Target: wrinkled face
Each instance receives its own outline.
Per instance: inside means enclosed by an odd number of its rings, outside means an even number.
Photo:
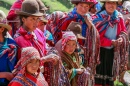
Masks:
[[[92,7],[94,8],[91,8],[90,12],[94,14],[98,11],[97,10],[96,7]]]
[[[37,59],[33,59],[29,61],[26,67],[27,72],[31,74],[33,74],[37,72],[40,65],[40,61]]]
[[[84,15],[89,11],[89,4],[83,3],[78,3],[76,6],[77,10],[77,14],[78,13],[83,16]]]
[[[26,18],[22,18],[23,24],[29,31],[34,31],[36,29],[38,21],[39,21],[39,18],[34,16],[30,16]]]
[[[76,45],[76,41],[72,40],[71,40],[67,42],[65,46],[64,51],[68,53],[68,54],[72,54],[75,50],[77,46]]]
[[[107,13],[111,15],[116,9],[117,7],[117,3],[115,2],[107,2],[106,1],[105,6]]]

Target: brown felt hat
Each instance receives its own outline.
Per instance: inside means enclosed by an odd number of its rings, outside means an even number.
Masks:
[[[22,4],[21,11],[16,11],[16,14],[21,15],[34,16],[42,16],[44,14],[40,12],[39,7],[39,6],[36,0],[24,0]]]
[[[94,4],[95,0],[70,0],[72,4],[82,3],[93,4]]]
[[[49,22],[48,21],[47,19],[42,16],[43,17],[39,17],[39,20],[45,23]]]
[[[87,39],[81,35],[82,28],[80,23],[79,22],[75,22],[73,21],[68,25],[67,30],[67,31],[71,31],[78,37],[76,38],[83,39]]]
[[[39,5],[39,9],[42,10],[48,10],[48,9],[41,0],[36,0]]]

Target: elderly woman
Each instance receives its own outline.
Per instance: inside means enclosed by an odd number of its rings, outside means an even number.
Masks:
[[[10,38],[9,34],[6,33],[11,30],[11,26],[8,25],[6,20],[6,16],[4,12],[0,10],[0,66],[1,64],[0,69],[0,86],[7,86],[10,80],[14,77],[12,73],[11,73],[14,68],[14,67],[16,63],[17,47],[17,45],[15,41],[11,38]]]
[[[125,66],[127,65],[128,45],[128,36],[126,32],[126,27],[125,29],[124,21],[121,14],[116,10],[117,6],[117,4],[118,0],[101,0],[104,4],[101,11],[97,13],[93,22],[95,24],[98,31],[100,35],[101,46],[100,49],[100,63],[97,67],[95,79],[96,84],[98,84],[104,86],[108,85],[113,86],[113,84],[114,78],[125,70]]]

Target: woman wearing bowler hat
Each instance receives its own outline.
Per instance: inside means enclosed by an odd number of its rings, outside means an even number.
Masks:
[[[15,40],[19,46],[20,47],[19,51],[20,51],[22,47],[23,48],[31,46],[35,47],[39,52],[40,56],[41,57],[44,64],[44,76],[46,80],[47,81],[49,86],[53,86],[55,84],[56,86],[62,82],[63,81],[59,78],[61,73],[61,65],[59,63],[60,59],[59,61],[59,56],[56,55],[54,51],[53,49],[53,51],[49,48],[50,50],[47,51],[46,48],[45,43],[46,45],[45,37],[43,36],[43,32],[39,30],[36,30],[37,24],[39,20],[39,17],[43,16],[43,12],[42,14],[39,10],[39,6],[37,2],[35,1],[37,0],[25,0],[24,2],[23,0],[21,11],[17,11],[15,12],[19,15],[20,19],[21,26],[15,35]],[[19,54],[19,58],[21,58],[20,53],[17,54]],[[43,70],[43,67],[41,67],[41,70]]]
[[[20,25],[19,23],[20,23],[18,16],[16,13],[16,10],[20,10],[23,2],[25,0],[16,0],[11,7],[8,13],[7,18],[8,22],[12,27],[12,31],[11,29],[10,33],[13,38]],[[39,6],[39,8],[40,12],[45,13],[46,9],[47,10],[49,9],[47,8],[46,7],[42,1],[43,0],[36,0]]]

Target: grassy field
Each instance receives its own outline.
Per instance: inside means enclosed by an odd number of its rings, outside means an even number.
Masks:
[[[44,0],[45,5],[49,6],[50,8],[49,12],[48,10],[49,13],[60,10],[60,11],[64,11],[67,12],[71,10],[73,6],[70,2],[65,2],[68,0]]]
[[[0,10],[2,10],[7,14],[11,6],[15,1],[16,0],[0,0]]]
[[[46,11],[49,13],[60,10],[63,11],[67,12],[71,10],[73,6],[69,1],[65,0],[41,0],[43,1],[45,5],[50,7],[50,10]],[[7,15],[9,10],[12,5],[16,0],[0,0],[0,10],[3,10],[6,14]]]

